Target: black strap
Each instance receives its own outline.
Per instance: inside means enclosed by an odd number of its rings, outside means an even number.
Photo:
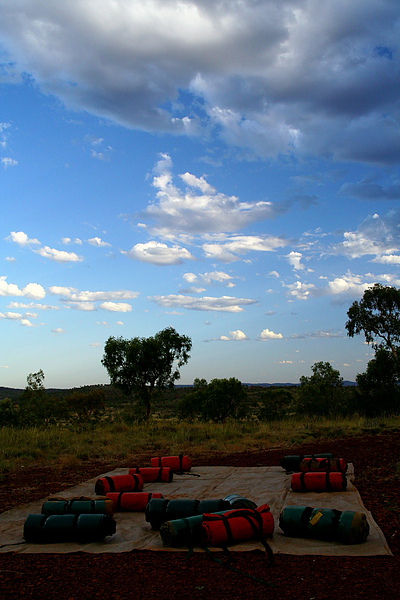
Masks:
[[[122,497],[124,493],[125,492],[119,492],[117,499],[116,510],[116,512],[119,512],[121,508]]]
[[[115,483],[112,477],[110,476],[105,476],[104,479],[108,482],[110,487],[110,491],[113,492],[115,491]]]

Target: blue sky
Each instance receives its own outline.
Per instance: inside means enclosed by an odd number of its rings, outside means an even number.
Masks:
[[[100,359],[108,336],[148,337],[170,325],[193,340],[191,360],[181,371],[181,383],[191,384],[195,378],[237,377],[244,382],[297,382],[318,361],[329,361],[345,379],[354,380],[374,354],[361,337],[347,338],[345,327],[348,307],[373,283],[400,286],[400,131],[399,4],[397,0],[280,0],[185,0],[63,0],[0,0],[0,174],[1,196],[0,275],[0,386],[25,387],[27,374],[43,369],[46,387],[72,387],[109,381]]]

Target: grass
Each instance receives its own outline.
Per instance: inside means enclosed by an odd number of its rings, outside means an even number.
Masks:
[[[217,452],[228,454],[239,452],[281,447],[289,448],[307,442],[340,438],[400,429],[400,416],[375,419],[356,417],[342,419],[309,418],[303,419],[296,418],[273,422],[231,421],[221,424],[196,422],[190,423],[173,419],[153,419],[143,424],[128,424],[121,422],[101,423],[89,429],[74,429],[55,426],[15,429],[6,427],[0,428],[0,475],[17,469],[21,466],[32,466],[38,463],[55,463],[72,466],[91,459],[112,460],[126,459],[134,464],[142,454],[194,454]]]

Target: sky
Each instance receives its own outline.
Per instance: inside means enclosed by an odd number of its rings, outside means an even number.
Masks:
[[[317,361],[329,362],[345,380],[354,381],[374,355],[362,336],[348,338],[345,326],[348,308],[374,283],[400,287],[400,61],[400,3],[396,0],[90,0],[0,0],[0,386],[24,388],[28,374],[43,370],[45,387],[69,388],[110,382],[101,361],[106,340],[111,336],[127,338],[151,336],[169,326],[192,339],[191,359],[181,370],[180,384],[192,384],[195,378],[237,378],[245,383],[298,383]]]

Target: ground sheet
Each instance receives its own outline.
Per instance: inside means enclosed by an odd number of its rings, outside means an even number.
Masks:
[[[268,541],[274,553],[333,556],[361,556],[392,555],[383,534],[365,507],[355,486],[353,465],[349,464],[347,490],[342,492],[295,493],[290,490],[291,475],[286,473],[281,467],[255,467],[201,466],[194,468],[192,473],[179,475],[175,474],[172,482],[145,484],[145,492],[161,492],[165,498],[212,499],[223,498],[229,494],[239,494],[254,501],[257,505],[268,504],[275,518],[275,532]],[[143,512],[119,512],[114,515],[117,525],[117,533],[101,542],[86,544],[71,543],[49,544],[26,544],[23,539],[23,526],[28,515],[40,512],[44,499],[0,514],[0,552],[59,553],[83,551],[93,553],[118,553],[141,549],[159,551],[177,551],[163,546],[159,532],[152,530]],[[284,507],[292,505],[343,510],[360,511],[366,513],[371,532],[364,544],[348,545],[309,539],[285,537],[279,527],[279,516]],[[66,499],[79,496],[95,497],[94,487],[97,479],[106,475],[126,474],[128,469],[118,469],[91,479],[58,495]],[[232,546],[232,550],[242,551],[262,549],[262,544],[250,541]]]

